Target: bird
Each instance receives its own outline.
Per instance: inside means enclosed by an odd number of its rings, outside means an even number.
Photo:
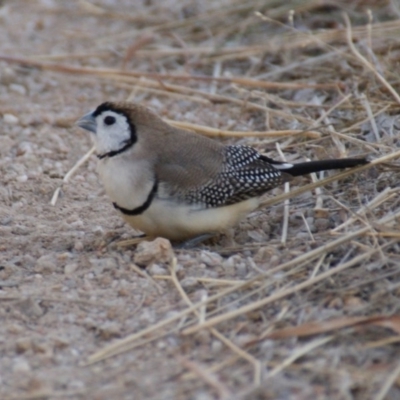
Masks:
[[[298,176],[320,171],[355,167],[369,163],[367,157],[319,160],[292,164],[287,162],[273,160],[252,147],[243,145],[227,145],[197,133],[172,127],[151,110],[139,104],[130,102],[104,102],[76,122],[78,126],[92,133],[98,160],[98,174],[114,207],[129,225],[151,237],[160,237],[179,242],[204,235],[221,233],[238,224],[245,216],[259,207],[262,196],[268,191]]]

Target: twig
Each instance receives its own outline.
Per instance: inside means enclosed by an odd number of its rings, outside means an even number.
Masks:
[[[301,216],[303,220],[305,226],[308,234],[309,234],[310,238],[312,243],[315,243],[315,240],[310,228],[310,227],[304,215],[304,213],[301,213]]]
[[[352,29],[349,17],[346,13],[343,13],[343,17],[346,25],[347,41],[350,49],[357,59],[369,70],[374,73],[377,78],[386,88],[392,95],[396,102],[400,104],[400,97],[395,90],[387,81],[376,69],[366,58],[361,55],[354,45],[352,39]]]
[[[191,123],[172,120],[168,119],[163,119],[168,123],[178,128],[192,130],[196,132],[207,136],[214,137],[264,137],[276,138],[290,136],[299,135],[303,135],[307,137],[314,138],[319,138],[322,136],[320,132],[308,130],[282,130],[276,131],[272,130],[268,131],[234,131],[224,130],[196,124]]]
[[[392,373],[388,376],[382,387],[374,399],[375,400],[384,400],[389,392],[390,389],[400,375],[400,363],[399,363]]]
[[[342,131],[343,133],[352,131],[353,130],[363,124],[370,121],[370,116],[368,116],[364,119],[363,119],[348,127],[343,129]],[[390,104],[383,107],[383,108],[376,112],[377,113],[372,114],[372,118],[375,120],[377,116],[378,116],[386,112],[391,106]],[[371,144],[372,143],[368,144],[371,145]]]
[[[328,337],[317,339],[303,346],[299,349],[295,350],[293,354],[287,358],[280,364],[275,367],[266,377],[266,379],[272,378],[282,371],[290,365],[294,363],[295,361],[316,348],[321,346],[327,343],[333,339],[333,336],[328,336]]]
[[[200,283],[207,283],[212,284],[216,286],[227,286],[236,285],[240,283],[244,283],[247,281],[241,280],[233,280],[221,279],[205,277],[194,277],[193,279]],[[157,280],[157,279],[162,280],[172,280],[171,276],[167,275],[153,275],[153,278]]]
[[[212,372],[210,372],[204,367],[198,363],[196,363],[178,355],[177,358],[183,366],[184,366],[214,389],[218,394],[218,398],[222,400],[228,400],[233,398],[231,392],[227,389],[225,385],[222,384]]]
[[[64,183],[67,183],[72,176],[91,156],[95,151],[95,147],[94,146],[70,169],[64,177],[62,183],[62,185],[56,189],[52,197],[50,204],[53,206],[56,204],[59,194]]]
[[[322,256],[321,256],[313,270],[313,271],[310,277],[312,279],[316,277],[319,271],[321,266],[325,259],[327,254],[325,253],[326,254],[322,254]]]
[[[223,335],[217,330],[215,328],[211,328],[210,331],[215,337],[223,343],[229,348],[237,355],[242,358],[248,361],[253,365],[254,369],[254,378],[253,380],[256,385],[261,383],[261,363],[247,352],[241,349]],[[183,289],[176,275],[176,258],[173,258],[170,268],[171,278],[180,295],[189,307],[193,307],[193,304]],[[204,304],[197,310],[195,310],[195,314],[198,316],[200,324],[205,321],[206,302],[207,303],[206,299],[202,299],[201,303]]]
[[[374,249],[366,253],[361,254],[348,262],[340,265],[327,271],[322,273],[316,277],[307,280],[291,288],[280,291],[271,295],[266,298],[241,307],[237,309],[215,317],[208,320],[202,325],[195,325],[185,329],[182,333],[186,335],[192,334],[202,329],[212,327],[217,324],[234,318],[240,315],[248,313],[275,301],[288,296],[315,284],[348,268],[367,259],[378,251]],[[369,228],[364,228],[365,232]]]
[[[281,243],[285,245],[287,238],[288,227],[289,221],[289,208],[290,204],[289,199],[284,200],[284,206],[283,221],[282,228]],[[279,154],[282,159],[282,161],[286,161],[285,157],[280,147],[279,143],[276,143],[276,147]],[[284,187],[284,193],[289,193],[290,189],[290,184],[289,182],[285,182]]]
[[[361,98],[361,102],[364,106],[368,116],[368,121],[370,122],[373,132],[374,133],[376,142],[379,143],[380,139],[378,128],[374,117],[372,111],[371,106],[366,95],[363,92],[360,97]]]
[[[400,189],[393,189],[389,187],[383,191],[366,204],[358,209],[353,215],[340,225],[330,231],[332,232],[336,232],[344,228],[355,221],[359,217],[363,216],[366,212],[372,210],[384,202],[394,197],[399,190]]]
[[[34,67],[60,73],[79,74],[105,76],[109,76],[118,75],[128,77],[137,77],[135,78],[145,77],[158,80],[158,81],[167,80],[201,81],[210,82],[214,81],[226,83],[235,83],[245,86],[268,89],[295,90],[301,90],[305,88],[332,90],[337,90],[338,83],[318,84],[283,82],[273,82],[261,81],[253,79],[240,77],[219,77],[192,75],[167,74],[151,73],[147,72],[107,68],[79,67],[63,64],[56,64],[43,62],[36,59],[31,58],[13,57],[4,55],[0,55],[0,61]]]
[[[155,286],[159,295],[161,295],[165,292],[164,291],[160,285],[155,281],[153,277],[152,277],[146,272],[142,270],[137,266],[134,264],[130,264],[130,269],[131,269],[137,273],[138,275],[147,280],[153,285]]]

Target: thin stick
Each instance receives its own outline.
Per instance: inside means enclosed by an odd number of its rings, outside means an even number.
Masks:
[[[212,284],[216,286],[227,286],[236,285],[240,283],[244,283],[247,281],[241,280],[234,280],[220,279],[204,277],[194,277],[195,280],[200,283],[208,283]],[[167,275],[153,275],[153,278],[157,280],[172,280],[171,276]]]
[[[135,237],[131,239],[122,240],[117,242],[116,243],[117,247],[128,247],[136,245],[144,241],[151,241],[155,239],[155,237],[149,236],[138,236],[140,237]]]
[[[234,318],[240,315],[248,313],[282,298],[286,297],[297,292],[315,284],[325,279],[353,266],[354,265],[367,259],[377,252],[377,248],[360,255],[347,262],[322,273],[318,276],[307,280],[295,286],[278,292],[271,295],[266,298],[246,305],[218,316],[211,318],[201,325],[195,325],[185,329],[182,333],[186,335],[192,334],[202,329],[212,327],[217,324]],[[366,230],[369,228],[363,228]]]
[[[322,210],[323,208],[323,204],[322,191],[321,187],[316,187],[315,190],[316,198],[317,196],[316,203],[314,209],[317,210]],[[314,183],[318,182],[318,179],[316,173],[312,173],[310,174],[312,182]],[[303,215],[304,221],[305,219]],[[323,172],[322,170],[321,173]]]
[[[369,122],[370,122],[373,132],[374,133],[376,142],[380,142],[380,138],[378,128],[374,117],[372,111],[371,106],[366,95],[363,92],[360,97],[361,101],[364,106],[367,113]]]
[[[204,367],[199,364],[189,360],[183,357],[178,355],[177,357],[180,362],[184,366],[210,386],[218,393],[218,398],[222,400],[228,400],[233,398],[229,390],[219,381],[215,375]]]
[[[343,133],[351,131],[361,125],[371,120],[369,116],[368,117],[348,127],[343,129],[342,132]],[[390,104],[388,105],[387,105],[372,115],[373,118],[376,119],[376,117],[386,112],[391,106]],[[360,143],[361,145],[362,141],[360,141]],[[370,145],[372,145],[371,142]]]
[[[370,342],[362,346],[361,345],[361,349],[369,349],[373,348],[386,346],[390,344],[399,343],[400,341],[400,335],[395,335],[397,336],[394,336],[379,340]]]
[[[164,291],[160,285],[156,282],[152,276],[151,276],[146,272],[134,264],[130,264],[130,269],[136,272],[138,275],[147,280],[153,285],[156,287],[158,294],[162,295],[164,292]]]
[[[214,78],[218,78],[221,77],[222,63],[219,61],[217,61],[214,65],[213,76]],[[209,91],[212,94],[216,94],[217,92],[217,81],[215,80],[211,83]]]
[[[289,221],[289,211],[290,203],[289,199],[284,200],[284,206],[283,221],[282,228],[281,243],[285,245],[287,238],[288,227]],[[286,161],[285,157],[280,147],[279,143],[276,143],[276,147],[279,154],[283,161]],[[290,192],[290,184],[289,182],[285,182],[284,187],[284,193],[287,193],[286,194]]]
[[[304,213],[301,213],[301,216],[303,220],[305,226],[308,234],[309,234],[311,241],[311,242],[315,243],[315,240],[310,228],[310,227],[304,215]]]
[[[265,137],[276,138],[289,136],[302,135],[315,139],[319,138],[322,136],[320,132],[308,130],[283,130],[275,131],[277,130],[267,131],[232,131],[219,129],[187,122],[184,122],[167,119],[163,119],[168,123],[178,128],[190,130],[200,133],[207,136],[214,137],[260,137]]]
[[[315,122],[314,126],[317,126],[321,124],[335,109],[339,107],[344,103],[349,100],[352,96],[352,95],[350,92],[348,95],[344,97],[330,108],[325,112],[321,114],[321,115]]]
[[[210,366],[208,370],[212,373],[218,372],[219,371],[226,367],[231,366],[240,359],[237,355],[233,355],[226,359],[211,366]],[[192,373],[188,373],[182,376],[183,381],[184,380],[192,379],[196,376]]]
[[[195,96],[183,94],[161,89],[151,88],[145,85],[139,86],[141,85],[135,85],[135,92],[139,92],[139,91],[158,95],[159,96],[164,96],[180,100],[183,99],[194,102],[210,106],[211,102],[209,100]],[[131,88],[133,86],[130,84],[119,83],[118,86],[127,87]]]
[[[135,78],[145,77],[159,80],[172,80],[201,81],[210,82],[214,81],[226,83],[235,83],[245,86],[268,89],[297,90],[301,90],[305,88],[320,89],[326,89],[337,90],[338,83],[318,84],[283,82],[273,82],[261,81],[249,78],[235,77],[228,78],[224,77],[201,76],[195,75],[177,75],[153,73],[148,73],[141,71],[137,71],[107,68],[79,67],[63,64],[57,64],[42,62],[31,58],[13,57],[4,55],[0,55],[0,61],[30,66],[46,70],[62,73],[109,76],[107,75],[118,75],[128,77],[137,77]]]
[[[316,348],[321,346],[332,340],[334,336],[328,336],[328,337],[317,339],[303,346],[295,351],[292,355],[287,358],[280,364],[275,367],[266,377],[266,379],[272,378],[289,366],[295,362],[295,361]]]
[[[373,50],[372,45],[372,33],[373,15],[371,9],[367,9],[366,13],[367,13],[368,18],[367,31],[367,41],[368,49],[370,53],[370,58],[372,58],[371,53],[372,55]]]
[[[326,257],[326,253],[321,256],[313,270],[313,271],[310,277],[312,279],[316,277],[322,264]]]
[[[381,389],[378,393],[374,399],[375,400],[384,400],[389,391],[400,375],[400,363],[399,363],[393,372],[388,376]]]
[[[388,187],[374,198],[366,204],[358,209],[353,215],[340,225],[330,231],[332,232],[336,232],[344,228],[355,221],[358,217],[362,217],[365,212],[372,210],[384,202],[394,197],[399,190],[400,189],[393,189]]]
[[[67,173],[64,177],[62,183],[62,185],[56,189],[52,197],[50,204],[54,207],[56,203],[63,184],[68,182],[69,180],[78,169],[87,161],[88,161],[91,156],[95,151],[95,146],[93,146],[82,158],[78,160],[78,161]]]
[[[261,384],[261,365],[260,361],[255,358],[245,351],[241,349],[237,346],[230,340],[223,335],[217,330],[215,328],[211,328],[210,331],[212,334],[229,348],[237,355],[242,358],[250,362],[254,367],[254,384]],[[171,278],[180,295],[189,307],[193,307],[193,304],[182,287],[176,275],[176,258],[173,258],[170,268]],[[200,302],[205,304],[198,309],[194,311],[198,317],[200,323],[204,323],[205,319],[206,303],[206,298]]]
[[[333,141],[337,147],[340,155],[344,156],[346,151],[346,150],[340,139],[338,135],[335,135],[335,130],[330,121],[328,113],[325,113],[317,120],[319,124],[321,119],[326,125],[328,130],[332,133],[331,137]]]
[[[343,13],[343,17],[345,21],[346,27],[346,32],[347,42],[350,49],[357,59],[369,70],[374,73],[377,78],[386,88],[392,95],[396,102],[400,104],[400,97],[395,90],[387,81],[366,58],[361,55],[354,45],[352,39],[352,29],[349,17],[346,13]]]

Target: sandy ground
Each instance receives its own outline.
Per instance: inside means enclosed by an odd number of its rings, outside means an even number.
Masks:
[[[364,154],[380,157],[398,149],[398,104],[374,75],[356,60],[344,57],[350,53],[343,37],[317,37],[344,52],[311,41],[303,46],[286,33],[287,13],[278,2],[263,2],[207,1],[100,1],[4,0],[0,9],[0,56],[21,57],[30,62],[0,61],[0,302],[0,399],[311,399],[339,399],[400,398],[398,323],[395,318],[357,328],[352,323],[345,329],[314,335],[274,340],[266,336],[275,329],[347,317],[391,316],[399,313],[397,219],[378,220],[398,211],[397,172],[371,168],[290,200],[287,239],[282,243],[283,202],[254,213],[229,234],[190,250],[171,249],[166,241],[122,247],[117,244],[138,234],[122,222],[105,195],[96,173],[96,159],[93,155],[63,187],[55,206],[49,202],[65,175],[92,146],[89,134],[73,126],[78,118],[104,101],[130,99],[150,107],[164,118],[234,131],[309,129],[323,133],[321,138],[299,135],[280,138],[281,148],[288,160],[318,159]],[[279,297],[204,330],[184,336],[181,330],[198,322],[196,314],[179,315],[191,302],[197,303],[262,273],[276,271],[258,285],[233,290],[207,306],[207,318],[241,309],[347,263],[346,270]],[[158,74],[236,76],[268,81],[299,83],[298,89],[284,87],[273,90],[227,82],[169,80],[148,76],[152,83],[98,73],[105,68]],[[340,8],[317,6],[315,0],[295,3],[298,32],[343,29]],[[399,24],[383,36],[376,28],[376,63],[396,88]],[[176,320],[130,341],[136,347],[87,366],[91,356],[107,346],[174,316]],[[223,141],[249,144],[279,159],[274,139],[248,137]],[[355,24],[364,25],[368,22],[365,12],[371,3],[358,1],[344,6]],[[396,2],[385,2],[374,10],[375,22],[396,21]],[[335,235],[330,232],[383,192],[382,201],[360,219],[356,218]],[[332,241],[366,227],[390,233],[381,237],[364,232],[334,246]],[[360,95],[365,89],[378,132],[378,138]],[[349,140],[329,132],[329,122],[339,131],[359,123],[347,132]],[[333,245],[314,258],[298,259],[325,245]],[[260,20],[253,12],[268,11],[275,24]],[[306,84],[331,84],[342,83],[340,89],[310,87]],[[346,95],[354,96],[335,111],[330,109]],[[292,190],[311,181],[306,178],[294,181]],[[329,111],[329,116],[314,127],[314,121]],[[170,274],[176,256],[176,281]],[[61,65],[73,66],[78,69],[67,72]],[[80,67],[92,67],[99,71],[82,71]],[[284,262],[296,261],[286,270]],[[271,194],[284,193],[280,187]]]

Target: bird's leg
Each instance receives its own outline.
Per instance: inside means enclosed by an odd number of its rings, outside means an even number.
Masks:
[[[216,233],[206,233],[208,234],[203,234],[195,237],[191,239],[185,241],[175,246],[178,249],[191,249],[195,247],[201,243],[207,240],[216,236]]]

